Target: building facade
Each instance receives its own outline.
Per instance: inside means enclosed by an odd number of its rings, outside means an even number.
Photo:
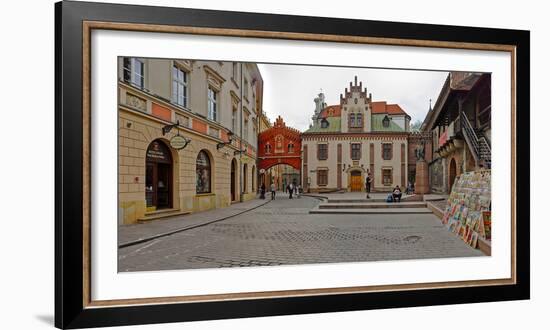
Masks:
[[[327,106],[324,94],[320,93],[315,100],[315,108],[310,128],[302,134],[302,170],[303,186],[311,192],[317,192],[343,190],[352,191],[364,191],[366,176],[369,172],[373,180],[372,189],[376,191],[389,191],[397,185],[406,186],[408,179],[408,139],[410,128],[410,117],[399,105],[372,101],[372,95],[355,79],[340,97],[340,104]]]
[[[277,190],[285,190],[286,185],[291,183],[296,185],[300,184],[301,152],[301,132],[296,129],[287,126],[280,115],[275,121],[272,127],[261,132],[258,138],[258,168],[262,171],[261,182],[274,183]]]
[[[255,64],[231,62],[129,58],[120,57],[119,62],[118,82],[119,164],[119,222],[125,224],[167,215],[200,211],[227,206],[232,203],[255,198],[257,190],[256,149],[263,85],[260,73]]]
[[[430,186],[432,191],[439,193],[449,193],[452,188],[455,178],[464,172],[478,170],[484,168],[488,170],[491,166],[491,74],[485,73],[451,72],[442,87],[441,91],[433,109],[428,112],[421,128],[422,132],[431,133],[433,158],[429,166]]]

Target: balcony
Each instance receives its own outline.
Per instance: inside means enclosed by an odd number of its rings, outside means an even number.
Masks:
[[[435,151],[442,157],[446,157],[447,155],[451,153],[458,148],[463,148],[463,140],[459,138],[459,134],[461,131],[461,126],[460,117],[458,117],[452,121],[444,132],[440,136],[438,142],[438,147]]]

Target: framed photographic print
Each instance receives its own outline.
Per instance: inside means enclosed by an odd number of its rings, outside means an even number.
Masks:
[[[529,299],[529,31],[155,7],[63,1],[56,5],[56,327],[73,328],[170,322]]]

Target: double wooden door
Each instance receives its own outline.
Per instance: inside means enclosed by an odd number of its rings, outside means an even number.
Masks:
[[[362,191],[362,187],[363,185],[361,173],[360,171],[352,171],[351,174],[351,181],[350,183],[352,192],[358,192]]]

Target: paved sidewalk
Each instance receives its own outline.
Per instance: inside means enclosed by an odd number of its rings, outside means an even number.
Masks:
[[[215,209],[207,211],[194,213],[186,215],[176,216],[158,220],[154,220],[148,223],[140,223],[136,224],[119,226],[118,233],[118,246],[120,248],[141,243],[189,229],[199,227],[235,216],[254,209],[272,201],[267,198],[265,199],[256,199],[240,203],[236,203],[228,207]]]
[[[363,199],[366,201],[381,200],[385,200],[390,193],[391,192],[374,192],[369,194],[370,200],[366,198],[366,192],[343,192],[341,193],[305,193],[302,195],[318,198],[332,200],[345,200],[349,199],[352,200]],[[409,195],[403,194],[401,199],[406,199],[416,195]]]

